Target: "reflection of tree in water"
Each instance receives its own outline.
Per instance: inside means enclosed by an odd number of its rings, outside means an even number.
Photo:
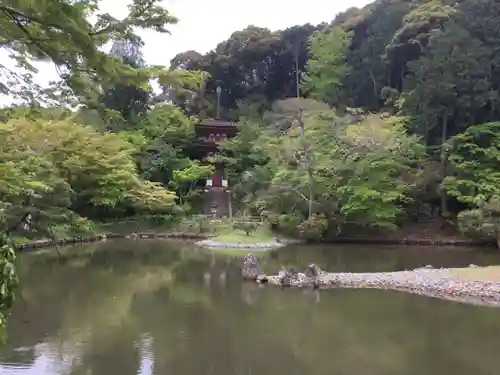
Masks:
[[[21,265],[24,298],[16,305],[13,311],[15,315],[10,324],[11,338],[8,349],[23,346],[30,348],[37,343],[45,340],[47,333],[51,336],[57,335],[59,339],[68,340],[75,342],[88,342],[84,345],[94,345],[90,332],[107,332],[108,336],[113,336],[112,332],[121,332],[122,328],[135,324],[130,315],[130,307],[137,294],[153,291],[159,287],[171,283],[173,271],[183,274],[183,268],[192,267],[191,259],[177,251],[166,251],[164,242],[161,247],[143,250],[138,257],[135,243],[133,249],[122,248],[110,259],[108,244],[98,244],[105,249],[86,251],[85,257],[77,253],[64,253],[60,259],[50,254],[46,256],[35,255]],[[9,357],[16,357],[25,363],[29,358],[22,358],[13,350],[5,350]],[[77,262],[78,258],[86,261]],[[33,361],[32,354],[28,360]]]
[[[467,248],[461,249],[454,248],[451,252],[444,249],[437,251],[431,247],[420,247],[404,246],[403,248],[396,246],[371,246],[334,244],[336,245],[298,246],[290,246],[279,250],[273,258],[264,258],[263,263],[264,267],[268,267],[271,271],[276,272],[280,265],[294,266],[303,271],[311,262],[330,272],[384,272],[394,270],[407,270],[430,264],[437,268],[442,267],[452,267],[467,266],[471,263],[479,265],[500,264],[500,253],[491,252],[471,251]]]
[[[69,375],[103,374],[136,375],[140,367],[141,359],[139,349],[135,344],[133,340],[136,334],[135,330],[130,330],[128,326],[124,326],[119,330],[114,330],[109,334],[96,331],[91,333],[91,337],[86,344],[86,350],[83,350],[78,359],[74,364]]]
[[[258,295],[257,296],[258,291],[264,287],[263,285],[252,282],[242,282],[241,285],[241,297],[243,302],[249,305],[253,305]]]
[[[58,265],[40,258],[21,267],[25,302],[19,302],[10,323],[11,346],[31,346],[44,340],[63,356],[63,347],[77,346],[79,361],[75,361],[72,374],[116,375],[138,373],[142,358],[151,355],[156,375],[169,373],[230,375],[255,373],[280,375],[309,374],[321,375],[366,373],[372,375],[415,374],[444,375],[452,368],[454,375],[489,375],[497,365],[496,349],[500,343],[500,310],[479,308],[396,293],[362,290],[333,290],[319,294],[311,290],[282,290],[269,286],[259,288],[256,284],[240,283],[239,261],[221,257],[212,258],[202,252],[196,253],[177,248],[169,249],[167,243],[137,242],[99,244],[91,257],[69,256]],[[345,249],[334,255],[312,248],[312,256],[293,249],[277,253],[277,259],[262,260],[265,270],[276,271],[283,264],[305,266],[312,262],[342,265],[350,256]],[[29,350],[25,356],[6,350],[3,359],[11,358],[17,362],[34,360]],[[139,348],[136,344],[146,332],[152,336],[152,344]],[[356,267],[361,269],[373,261],[361,259]],[[385,265],[391,265],[399,256],[388,255]],[[210,274],[211,282],[204,288],[204,273]],[[220,284],[220,273],[226,274],[226,284]],[[356,253],[367,254],[367,249]]]
[[[34,365],[36,358],[35,347],[25,347],[16,345],[15,349],[3,352],[1,352],[0,359],[0,363],[3,362],[8,363],[12,365]]]
[[[248,319],[259,315],[259,311],[254,309],[249,310],[239,297],[241,285],[229,284],[222,294],[217,283],[211,289],[199,288],[210,297],[212,309],[191,299],[191,303],[184,303],[179,299],[164,301],[160,295],[154,297],[149,301],[148,306],[140,311],[143,323],[142,330],[154,333],[155,370],[157,374],[177,373],[188,374],[218,374],[226,375],[256,373],[282,373],[303,374],[304,367],[299,366],[288,345],[282,345],[281,339],[262,337],[262,332],[246,327]],[[297,365],[295,371],[291,365]],[[271,354],[274,359],[270,360]]]

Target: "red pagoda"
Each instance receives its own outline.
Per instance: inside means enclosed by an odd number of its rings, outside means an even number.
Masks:
[[[237,134],[237,128],[234,123],[219,119],[220,88],[217,88],[217,114],[216,119],[206,119],[197,124],[195,128],[196,133],[199,140],[199,149],[201,158],[205,159],[216,154],[219,149],[218,143],[233,137]],[[224,169],[224,165],[216,163],[214,172],[211,178],[206,180],[204,197],[204,213],[215,217],[232,216],[232,206],[227,174]]]

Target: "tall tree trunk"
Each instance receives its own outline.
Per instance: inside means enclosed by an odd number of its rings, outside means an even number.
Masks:
[[[299,46],[297,43],[295,54],[295,58],[296,82],[296,97],[299,98],[300,98],[300,83],[299,66],[299,62],[298,58],[299,52]]]
[[[309,199],[308,216],[308,220],[311,220],[313,212],[313,208],[314,190],[314,178],[313,173],[311,165],[308,169],[309,181]]]
[[[293,48],[293,52],[295,60],[295,86],[297,98],[300,98],[300,83],[299,62],[300,43],[300,39],[298,37],[294,44]]]
[[[447,200],[447,196],[444,187],[444,181],[446,177],[447,171],[447,154],[445,144],[447,140],[448,134],[448,128],[447,130],[448,124],[447,118],[445,115],[442,120],[441,147],[440,155],[441,183],[441,217],[447,217],[448,215]]]
[[[315,181],[313,171],[312,162],[313,164],[312,155],[312,150],[304,144],[305,149],[304,150],[306,155],[307,161],[307,171],[309,179],[309,188],[308,211],[308,221],[312,218],[313,207],[314,195],[314,189]],[[301,129],[301,136],[305,141],[305,126],[303,118],[303,111],[304,110],[300,109],[299,116],[299,122]]]
[[[368,72],[373,84],[373,92],[375,101],[378,102],[380,94],[379,96],[379,94],[376,80],[374,75],[371,69],[368,69]]]

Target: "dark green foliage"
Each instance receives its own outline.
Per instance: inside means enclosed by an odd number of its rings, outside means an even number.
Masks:
[[[0,232],[0,345],[5,338],[5,334],[4,330],[8,312],[12,305],[13,304],[18,285],[18,280],[16,275],[14,263],[16,258],[13,246],[5,232]]]
[[[105,108],[110,110],[117,111],[128,126],[135,125],[141,116],[145,114],[151,105],[151,93],[137,85],[116,83],[113,87],[109,88],[105,91],[101,100]],[[143,57],[139,46],[129,41],[118,41],[113,44],[110,54],[121,60],[126,64],[136,69],[144,67]],[[118,129],[109,129],[113,131]]]
[[[190,51],[179,54],[171,62],[171,68],[201,69],[209,73],[211,77],[208,81],[202,98],[198,97],[193,100],[186,100],[186,95],[173,93],[171,98],[174,103],[193,113],[211,116],[215,116],[215,107],[216,89],[218,85],[222,88],[221,103],[224,117],[237,119],[239,114],[238,108],[244,105],[249,105],[260,111],[270,107],[274,101],[297,95],[296,57],[298,57],[299,76],[304,70],[308,55],[308,37],[322,26],[305,25],[294,26],[282,31],[272,32],[268,29],[250,26],[243,30],[233,33],[228,40],[221,43],[212,51],[205,55]]]

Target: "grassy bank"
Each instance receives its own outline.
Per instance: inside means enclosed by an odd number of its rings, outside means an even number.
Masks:
[[[496,282],[500,282],[500,266],[489,266],[485,267],[477,267],[459,268],[447,270],[446,272],[449,276],[457,279],[463,281],[475,281]]]
[[[234,230],[228,227],[224,228],[225,227],[220,228],[217,235],[211,239],[214,241],[229,243],[247,244],[260,243],[264,243],[269,242],[274,240],[275,236],[265,225],[260,226],[254,231],[248,234],[240,230]]]

